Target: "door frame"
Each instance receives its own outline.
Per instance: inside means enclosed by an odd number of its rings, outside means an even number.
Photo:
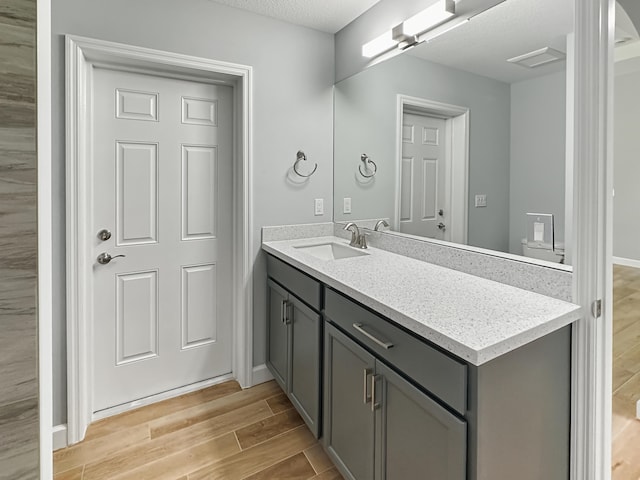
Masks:
[[[572,377],[571,480],[607,480],[611,478],[612,356],[612,251],[613,127],[613,55],[615,20],[615,0],[575,0],[575,73],[573,110],[574,126],[573,148],[574,152],[573,191],[573,302],[583,308],[583,318],[572,326]],[[595,302],[601,300],[602,311],[598,313]]]
[[[92,396],[93,361],[92,338],[92,291],[93,287],[91,241],[87,226],[91,219],[90,182],[92,172],[89,158],[92,146],[91,116],[93,84],[93,68],[97,66],[190,80],[215,82],[223,78],[234,87],[233,193],[232,312],[233,326],[232,355],[232,374],[244,388],[252,385],[253,363],[252,267],[250,251],[253,241],[251,191],[252,137],[252,67],[71,35],[66,35],[66,203],[67,305],[67,355],[68,445],[76,443],[84,438],[87,427],[94,418]]]
[[[402,139],[403,119],[404,112],[444,118],[447,126],[448,145],[445,153],[447,168],[445,179],[451,214],[446,241],[467,244],[468,208],[469,135],[469,119],[470,113],[468,108],[401,94],[397,94],[396,104],[396,163],[395,202],[393,228],[399,231],[401,203],[402,161],[403,143]]]

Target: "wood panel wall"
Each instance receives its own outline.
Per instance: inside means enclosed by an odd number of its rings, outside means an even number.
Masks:
[[[36,290],[37,268],[36,175],[36,106],[35,102],[36,68],[35,40],[36,36],[36,0],[1,0],[0,5],[0,479],[38,479],[39,473]]]

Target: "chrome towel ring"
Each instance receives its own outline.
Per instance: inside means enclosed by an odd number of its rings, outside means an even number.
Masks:
[[[371,160],[366,154],[362,154],[361,157],[362,165],[359,165],[359,171],[362,176],[366,178],[374,177],[377,171],[377,167],[376,163]],[[373,169],[371,174],[369,176],[365,173],[367,170],[371,171],[369,165],[373,165]],[[362,170],[364,165],[364,171]]]
[[[293,169],[296,174],[301,177],[306,178],[310,177],[314,174],[318,167],[317,162],[315,165],[312,171],[308,174],[304,174],[298,171],[297,167],[298,167],[299,162],[307,160],[306,156],[304,152],[300,150],[299,152],[298,150],[296,157],[297,157],[295,163],[294,161]]]

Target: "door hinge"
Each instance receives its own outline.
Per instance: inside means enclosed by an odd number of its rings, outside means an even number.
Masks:
[[[598,318],[602,315],[602,301],[603,300],[600,299],[593,301],[591,307],[593,317],[597,319]]]

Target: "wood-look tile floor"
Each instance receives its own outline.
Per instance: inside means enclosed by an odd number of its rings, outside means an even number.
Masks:
[[[279,387],[272,381],[244,390],[233,380],[203,390],[141,408],[96,422],[89,427],[85,440],[79,444],[54,452],[54,480],[136,479],[170,480],[233,479],[262,480],[291,479],[342,480],[342,478]]]
[[[614,284],[613,325],[613,378],[612,473],[612,480],[640,480],[640,421],[636,417],[636,403],[640,398],[640,269],[615,265],[613,273]]]

